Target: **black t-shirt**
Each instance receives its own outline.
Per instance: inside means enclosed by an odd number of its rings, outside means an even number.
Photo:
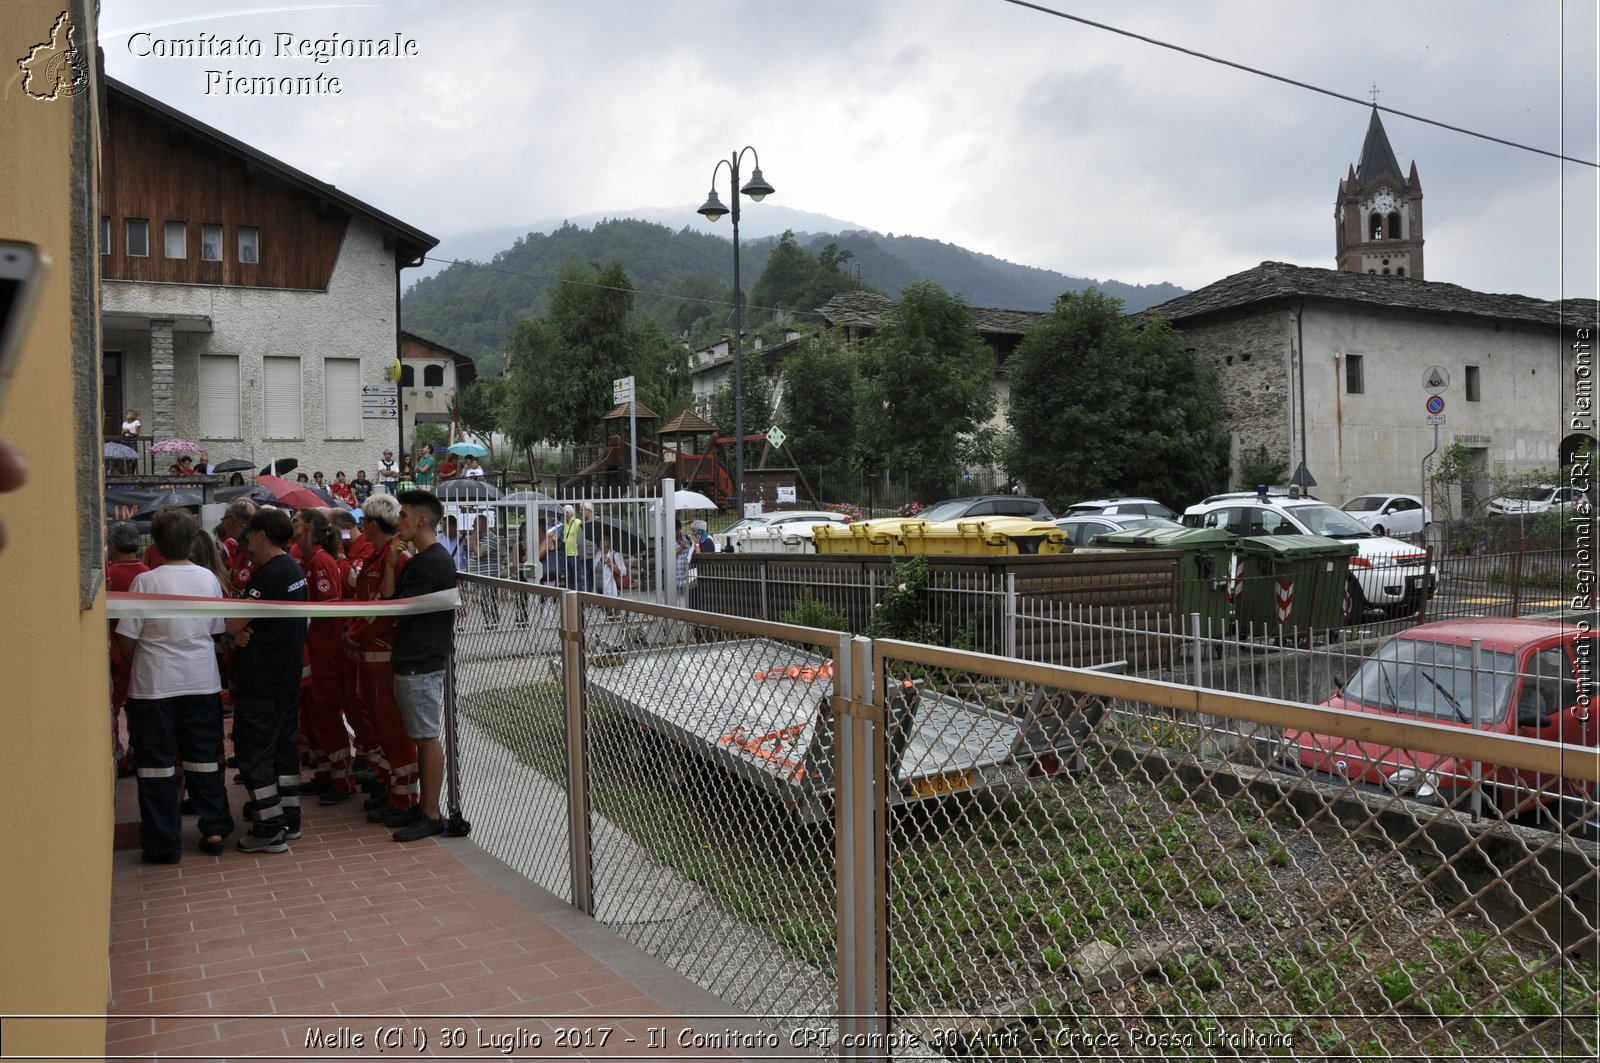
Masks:
[[[300,617],[274,618],[256,617],[250,621],[251,641],[238,650],[235,659],[235,683],[241,697],[276,697],[295,693],[300,686],[307,621]],[[280,554],[255,570],[243,594],[246,600],[303,602],[308,599],[307,580],[300,566],[286,554]]]
[[[398,674],[422,674],[444,670],[452,649],[455,610],[448,609],[397,618],[392,660],[393,669]],[[457,582],[457,571],[449,550],[437,541],[407,562],[396,580],[395,597],[406,598],[454,588]]]

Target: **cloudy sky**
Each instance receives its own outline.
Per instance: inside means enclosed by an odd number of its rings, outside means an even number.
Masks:
[[[101,37],[107,73],[441,238],[440,256],[471,245],[470,234],[573,218],[675,209],[690,224],[718,160],[752,144],[777,195],[745,213],[746,234],[760,230],[759,213],[775,203],[883,232],[924,236],[1075,275],[1196,288],[1267,259],[1331,267],[1336,184],[1357,157],[1371,109],[999,0],[374,0],[361,4],[278,4],[229,0],[102,0]],[[1380,105],[1580,159],[1563,161],[1387,114],[1384,121],[1402,167],[1416,160],[1425,195],[1426,277],[1489,291],[1594,298],[1597,284],[1597,26],[1594,0],[1304,0],[1055,0],[1041,5],[1368,101],[1375,82]],[[413,55],[396,58],[276,58],[280,43],[396,37],[415,42]],[[223,91],[232,77],[338,77],[339,94],[257,98]],[[162,53],[242,39],[262,55],[187,58]]]

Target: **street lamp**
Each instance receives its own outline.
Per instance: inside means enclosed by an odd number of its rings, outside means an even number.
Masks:
[[[758,203],[774,191],[761,172],[758,155],[753,147],[747,145],[726,160],[720,160],[714,168],[708,200],[697,212],[713,222],[730,213],[732,217],[733,273],[735,294],[733,347],[735,384],[736,492],[736,520],[744,517],[744,445],[742,371],[742,294],[739,247],[740,192]],[[731,211],[719,200],[715,186],[718,172],[725,164],[730,170]],[[739,164],[745,151],[751,154],[755,164],[751,179],[740,188]]]

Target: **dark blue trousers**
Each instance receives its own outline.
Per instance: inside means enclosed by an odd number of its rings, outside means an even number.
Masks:
[[[281,830],[299,828],[301,820],[299,797],[300,768],[297,737],[299,695],[297,690],[291,693],[267,697],[236,695],[234,716],[234,745],[242,781],[249,795],[245,808],[246,818],[255,821],[252,833],[271,838]]]
[[[141,821],[139,834],[144,855],[158,859],[181,852],[180,796],[176,768],[181,763],[186,787],[198,814],[198,825],[202,836],[230,834],[234,827],[225,792],[217,756],[222,743],[223,721],[220,693],[157,699],[128,699],[126,709],[130,739],[134,747]]]

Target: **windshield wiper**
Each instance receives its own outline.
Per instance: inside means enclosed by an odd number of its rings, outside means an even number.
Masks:
[[[1419,667],[1418,672],[1445,698],[1459,720],[1466,723],[1471,723],[1470,717],[1464,713],[1458,700],[1446,689],[1427,671]]]
[[[1377,669],[1383,684],[1384,690],[1389,699],[1389,706],[1396,711],[1400,711],[1400,706],[1397,694],[1386,672],[1380,663]]]

